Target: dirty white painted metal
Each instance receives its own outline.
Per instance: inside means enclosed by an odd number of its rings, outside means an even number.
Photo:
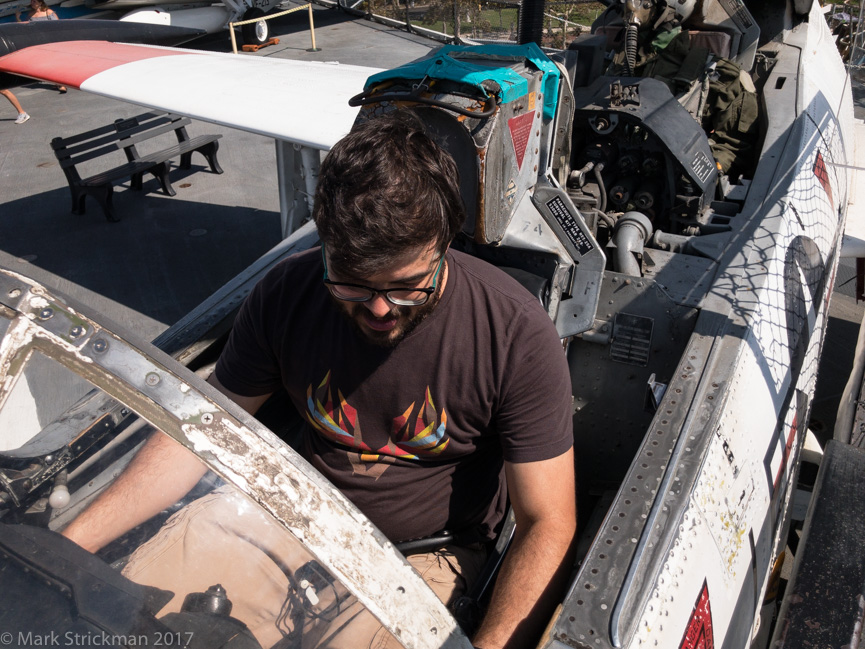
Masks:
[[[861,120],[856,120],[853,131],[854,137],[853,145],[855,154],[851,172],[850,190],[851,194],[851,203],[842,245],[842,256],[854,258],[865,258],[865,123]]]

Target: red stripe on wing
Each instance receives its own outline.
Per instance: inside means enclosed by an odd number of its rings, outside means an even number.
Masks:
[[[79,87],[89,78],[101,72],[132,62],[160,57],[181,55],[189,53],[181,50],[95,41],[69,41],[28,47],[0,58],[0,70],[23,76]]]

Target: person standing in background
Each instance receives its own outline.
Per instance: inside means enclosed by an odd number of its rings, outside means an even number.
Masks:
[[[2,89],[0,93],[9,100],[9,101],[18,112],[18,116],[15,121],[16,124],[22,124],[30,119],[30,115],[24,111],[21,105],[14,94],[10,90]]]

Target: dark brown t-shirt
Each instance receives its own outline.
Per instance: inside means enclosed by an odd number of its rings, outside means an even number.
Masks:
[[[275,266],[251,293],[242,308],[215,372],[227,389],[244,396],[257,396],[285,388],[307,424],[301,453],[368,516],[393,542],[425,537],[448,528],[468,542],[492,538],[503,515],[506,494],[501,460],[518,463],[550,459],[572,447],[571,388],[568,367],[556,330],[538,300],[508,276],[487,263],[453,250],[447,254],[448,279],[440,301],[426,320],[391,350],[369,344],[337,307],[322,282],[323,270],[319,248],[289,258]]]

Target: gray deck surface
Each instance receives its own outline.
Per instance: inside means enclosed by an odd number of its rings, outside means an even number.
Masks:
[[[109,224],[94,201],[88,198],[86,215],[71,215],[69,188],[48,143],[55,136],[69,136],[143,111],[139,107],[74,90],[62,96],[49,84],[31,83],[14,91],[32,119],[24,125],[15,125],[15,113],[5,99],[0,99],[0,266],[16,270],[58,289],[146,339],[152,339],[280,240],[274,145],[270,139],[227,128],[194,122],[190,134],[221,133],[219,159],[225,174],[209,174],[201,157],[194,157],[192,172],[171,171],[177,196],[170,198],[158,193],[155,179],[146,180],[147,194],[129,190],[128,182],[115,190],[114,204],[121,221]],[[244,56],[267,56],[305,60],[330,61],[387,68],[419,58],[440,44],[334,10],[318,7],[314,10],[317,52],[308,52],[311,42],[305,10],[271,21],[271,35],[279,38],[281,43]],[[853,300],[853,262],[846,259],[839,270],[812,421],[813,426],[832,431],[837,403],[851,367],[856,336],[864,308]],[[200,39],[188,47],[228,52],[231,48],[227,32]],[[276,107],[249,105],[249,109],[265,119]]]

